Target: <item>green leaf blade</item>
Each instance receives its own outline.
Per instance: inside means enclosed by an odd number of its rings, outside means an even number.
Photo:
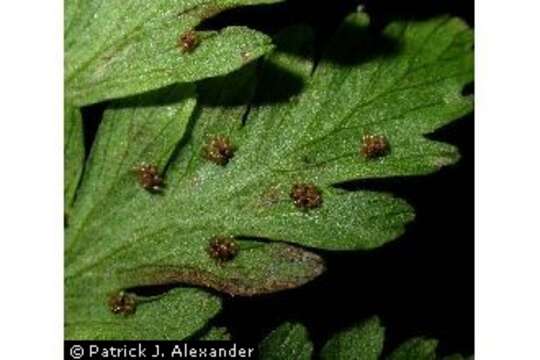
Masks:
[[[271,184],[261,190],[255,197],[256,201],[244,207],[239,207],[239,211],[230,213],[229,225],[233,232],[244,235],[279,240],[285,240],[309,247],[332,250],[366,250],[375,248],[400,236],[405,230],[405,224],[414,218],[412,208],[403,201],[386,194],[370,192],[350,192],[328,188],[322,189],[322,204],[320,208],[308,211],[301,211],[292,202],[290,198],[292,184],[288,179],[276,184]]]
[[[107,305],[107,298],[112,291],[106,291],[97,283],[107,279],[92,278],[74,283],[66,282],[66,309],[65,338],[71,340],[152,340],[156,339],[181,340],[202,329],[208,320],[215,316],[221,308],[220,299],[197,289],[175,289],[157,298],[143,300],[137,306],[135,313],[130,315],[112,314]]]
[[[85,231],[84,226],[88,227],[107,218],[94,215],[105,210],[113,211],[117,206],[104,207],[103,203],[132,203],[128,210],[134,213],[141,202],[151,194],[142,192],[135,173],[135,168],[143,163],[153,164],[163,171],[177,145],[181,140],[186,130],[195,105],[194,92],[192,85],[175,85],[148,94],[144,96],[116,102],[111,109],[106,111],[89,158],[85,175],[80,187],[80,199],[75,205],[74,221],[70,229],[70,238],[76,237],[77,232]],[[132,108],[135,103],[140,107]]]
[[[397,349],[392,352],[388,358],[390,360],[434,360],[437,358],[436,353],[436,349],[438,344],[438,340],[419,338],[413,338],[400,345]]]
[[[98,270],[106,266],[115,269],[124,287],[164,284],[187,284],[211,288],[232,295],[248,296],[275,292],[300,286],[310,281],[322,273],[325,269],[323,261],[319,256],[292,246],[281,244],[267,244],[245,240],[239,241],[239,253],[232,261],[225,263],[216,262],[207,253],[208,239],[214,232],[210,231],[204,235],[192,234],[184,240],[179,236],[168,238],[163,237],[139,240],[134,248],[121,252],[125,261],[121,266],[114,267],[110,262],[99,264]],[[160,247],[148,250],[149,241],[159,241]],[[171,253],[167,256],[163,255],[164,248]]]
[[[376,360],[380,359],[397,360],[434,360],[438,358],[445,360],[453,359],[458,360],[465,359],[463,355],[458,354],[442,357],[437,357],[436,350],[438,342],[436,340],[419,337],[408,340],[401,345],[387,356],[382,357],[385,338],[385,330],[378,317],[374,316],[364,322],[334,333],[323,346],[319,353],[312,356],[313,346],[307,336],[306,330],[302,325],[287,323],[280,326],[270,333],[259,345],[262,359],[303,358],[309,359],[313,358],[325,360]],[[296,357],[299,352],[303,356]],[[467,358],[472,360],[473,356]]]
[[[309,339],[306,329],[301,324],[285,323],[272,332],[263,340],[259,346],[260,355],[259,355],[261,360],[279,360],[283,359],[300,360],[308,360],[312,358],[313,349],[313,345]]]
[[[222,327],[212,327],[203,335],[199,338],[199,340],[206,341],[228,341],[232,340],[231,334],[230,334],[226,328]]]
[[[70,293],[77,294],[77,298],[67,300],[67,317],[76,324],[67,324],[66,332],[73,338],[147,338],[152,335],[130,325],[122,325],[122,319],[112,322],[105,306],[107,295],[119,289],[162,284],[189,284],[217,289],[228,293],[247,295],[296,287],[314,278],[324,270],[324,264],[319,257],[306,251],[284,244],[268,244],[246,240],[240,241],[240,253],[231,264],[220,264],[210,258],[207,252],[209,239],[224,230],[211,224],[211,217],[195,217],[188,222],[178,213],[185,204],[179,206],[173,194],[181,189],[176,189],[173,183],[167,185],[163,194],[150,194],[138,184],[132,168],[142,161],[153,163],[164,169],[184,136],[195,105],[192,86],[178,85],[132,99],[115,102],[105,113],[87,167],[76,206],[75,220],[68,229],[68,240],[66,252],[66,287]],[[97,317],[110,319],[103,323],[84,320],[84,325],[77,325],[86,309],[100,309]],[[174,331],[170,338],[195,332],[194,327],[170,328],[161,331]],[[216,312],[197,308],[190,310],[209,320]],[[99,279],[88,285],[86,279]],[[197,301],[182,300],[196,306]],[[194,227],[205,230],[195,232]],[[160,213],[172,215],[160,217]],[[146,321],[151,317],[145,317],[140,321]],[[84,289],[91,289],[91,295]]]
[[[289,172],[303,178],[316,179],[318,183],[329,184],[358,179],[423,174],[431,172],[458,160],[459,156],[454,148],[426,141],[422,136],[470,112],[472,108],[472,98],[460,95],[464,86],[473,79],[472,32],[462,21],[447,17],[423,22],[392,23],[378,39],[365,30],[369,22],[365,14],[353,14],[347,19],[315,71],[304,94],[280,111],[265,116],[266,108],[254,109],[254,132],[259,136],[273,136],[272,151],[264,155],[268,163],[276,163],[276,171]],[[360,149],[362,136],[368,134],[386,135],[390,146],[390,154],[382,159],[363,159]],[[270,123],[270,116],[288,120],[275,122],[274,129],[269,130],[261,123]],[[290,134],[297,137],[293,143],[288,136],[278,138],[277,134]],[[371,54],[372,58],[362,59],[363,53]],[[256,143],[245,145],[255,147]]]
[[[266,53],[273,47],[268,36],[243,27],[230,27],[218,32],[201,32],[196,35],[197,41],[193,48],[186,51],[178,43],[180,37],[190,31],[203,20],[224,10],[242,5],[265,4],[276,2],[271,0],[238,0],[234,1],[222,0],[205,1],[199,0],[162,0],[149,2],[140,0],[118,1],[78,1],[70,0],[66,2],[65,52],[66,94],[70,101],[77,105],[85,105],[109,99],[128,96],[152,90],[178,82],[189,82],[230,72]]]
[[[83,171],[85,156],[84,134],[83,131],[82,116],[79,109],[66,103],[64,105],[64,151],[65,155],[64,160],[64,201],[65,213],[68,214],[75,198],[75,194]]]
[[[340,332],[333,336],[324,346],[321,351],[321,360],[375,360],[379,359],[383,349],[384,337],[384,329],[380,324],[378,317],[374,317],[361,324]]]
[[[197,83],[198,101],[192,84],[180,84],[135,98],[112,102],[106,112],[91,152],[73,209],[73,220],[67,230],[66,277],[70,293],[82,293],[84,279],[95,279],[96,292],[87,307],[100,307],[109,291],[164,284],[200,286],[235,295],[252,295],[293,288],[306,283],[324,271],[324,263],[319,256],[304,248],[342,250],[372,249],[399,237],[415,215],[407,203],[388,194],[363,190],[346,191],[335,188],[344,181],[421,174],[433,171],[459,159],[455,147],[426,139],[425,135],[469,111],[472,103],[460,93],[472,71],[469,31],[458,21],[450,19],[391,24],[382,37],[373,37],[366,29],[369,20],[365,14],[355,14],[349,18],[321,62],[316,67],[311,59],[311,31],[297,27],[275,42],[284,50],[272,53],[260,68],[250,64],[228,75]],[[157,164],[166,186],[161,194],[151,193],[142,187],[132,169],[143,161]],[[239,245],[239,252],[232,260],[221,262],[211,257],[208,246],[215,236],[233,237]],[[362,156],[360,141],[366,133],[387,136],[391,151],[385,156],[369,159]],[[215,136],[227,137],[234,155],[221,164],[210,161],[205,151]],[[293,188],[299,184],[311,184],[320,200],[310,209],[294,203]],[[75,302],[68,305],[68,318],[77,318],[80,307]],[[213,316],[213,311],[202,310],[201,323]],[[185,334],[200,331],[186,327]],[[445,46],[432,44],[434,38]]]

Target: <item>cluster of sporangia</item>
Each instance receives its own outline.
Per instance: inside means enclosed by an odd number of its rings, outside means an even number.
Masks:
[[[210,139],[206,145],[203,149],[202,155],[209,161],[221,166],[225,166],[234,155],[235,148],[227,137],[219,135]]]
[[[362,155],[369,159],[372,159],[384,156],[388,154],[390,150],[389,144],[385,136],[381,135],[368,135],[363,135],[360,151]]]
[[[214,236],[211,240],[207,251],[211,258],[215,259],[219,264],[222,264],[233,259],[237,254],[239,250],[239,246],[234,237],[230,236]]]
[[[163,190],[164,184],[163,178],[162,178],[156,165],[150,164],[142,163],[133,170],[137,173],[138,182],[142,187],[150,192],[160,192]]]
[[[192,51],[198,46],[200,41],[198,36],[196,32],[192,30],[191,30],[184,33],[179,36],[177,42],[177,46],[180,50],[180,51],[184,53],[188,53]]]
[[[119,291],[119,292],[111,294],[108,299],[108,305],[110,310],[113,314],[122,315],[130,315],[135,313],[136,307],[136,297],[134,294],[128,293],[124,291]]]
[[[302,211],[306,211],[318,208],[322,205],[322,192],[313,184],[307,183],[294,184],[289,195],[295,206]],[[227,137],[218,135],[208,141],[202,152],[202,156],[209,161],[224,167],[234,156],[235,148]],[[233,259],[238,253],[239,247],[233,236],[215,236],[210,240],[207,250],[208,255],[220,265]],[[134,169],[141,187],[152,193],[162,192],[164,188],[164,181],[156,165],[143,163]],[[389,144],[385,136],[368,134],[362,137],[360,147],[360,154],[367,159],[373,159],[387,155],[390,150]],[[121,291],[109,296],[108,305],[111,312],[115,314],[129,315],[134,313],[136,308],[136,297],[132,294]],[[177,41],[177,46],[182,53],[190,53],[199,45],[200,39],[195,31],[190,30],[180,35]]]

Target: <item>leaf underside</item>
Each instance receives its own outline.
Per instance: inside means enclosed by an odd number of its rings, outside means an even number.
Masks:
[[[180,38],[204,20],[225,10],[239,6],[274,3],[282,0],[141,0],[65,0],[65,80],[67,100],[76,105],[85,105],[109,99],[141,93],[178,82],[187,82],[228,73],[272,50],[271,40],[268,36],[244,27],[229,27],[219,31],[197,32],[196,44],[188,51],[182,48]]]
[[[313,345],[310,341],[306,330],[302,325],[289,323],[286,323],[276,329],[263,340],[259,347],[260,357],[261,360],[279,360],[283,359],[302,360],[307,360],[311,359],[313,350]]]
[[[321,351],[321,358],[325,360],[341,360],[346,359],[369,360],[378,360],[383,350],[384,336],[384,329],[380,324],[378,318],[374,317],[365,322],[359,326],[335,334],[324,346]]]
[[[230,334],[226,328],[222,327],[212,327],[205,333],[199,339],[199,340],[206,341],[229,341],[232,339]]]
[[[463,356],[456,354],[442,358],[437,356],[438,341],[419,337],[408,340],[392,351],[387,356],[383,356],[384,330],[378,317],[373,317],[363,322],[335,334],[325,343],[317,357],[314,356],[313,345],[310,340],[305,327],[300,324],[285,323],[269,334],[259,345],[260,356],[261,360],[285,359],[284,358],[296,360],[317,358],[323,360],[376,360],[380,359],[397,360],[465,360]]]
[[[276,39],[277,49],[258,67],[252,63],[229,75],[192,84],[173,85],[135,97],[112,102],[106,110],[78,188],[66,232],[66,338],[184,338],[200,330],[219,310],[219,298],[200,289],[180,287],[138,305],[136,313],[126,318],[107,312],[106,295],[117,290],[162,284],[187,284],[237,295],[251,295],[293,288],[308,282],[324,271],[322,258],[305,248],[335,250],[369,250],[399,237],[414,214],[409,204],[388,194],[368,191],[349,192],[334,187],[344,181],[430,173],[459,159],[455,147],[426,139],[424,135],[472,111],[472,99],[461,95],[463,86],[473,79],[472,32],[462,21],[447,17],[421,22],[391,23],[380,36],[373,36],[367,29],[369,20],[364,13],[349,15],[316,68],[311,60],[312,38],[310,30],[299,27],[288,30]],[[209,241],[215,236],[233,236],[238,239],[239,253],[232,261],[218,262],[208,255]],[[133,169],[143,162],[156,165],[165,181],[164,191],[155,194],[141,188]],[[216,136],[227,137],[236,150],[227,165],[216,165],[203,156],[206,144]],[[315,184],[323,199],[317,208],[301,210],[289,198],[294,184]],[[390,153],[370,160],[359,151],[363,135],[384,135],[390,145]],[[196,317],[192,322],[175,315],[174,311]]]
[[[75,193],[83,170],[85,154],[84,140],[83,131],[82,116],[79,109],[66,103],[64,107],[64,117],[65,121],[64,132],[64,137],[65,141],[64,148],[64,194],[65,214],[68,215],[74,200]]]

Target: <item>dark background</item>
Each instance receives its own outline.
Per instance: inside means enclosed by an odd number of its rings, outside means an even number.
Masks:
[[[216,320],[216,324],[227,326],[236,339],[259,341],[270,331],[284,321],[298,321],[306,325],[317,349],[334,332],[377,313],[386,327],[386,346],[388,351],[412,336],[432,337],[440,340],[439,351],[442,355],[458,352],[468,355],[474,352],[474,124],[472,115],[459,120],[429,137],[456,145],[463,156],[460,162],[433,175],[345,185],[349,189],[366,188],[390,191],[407,200],[416,210],[417,217],[403,237],[381,248],[370,252],[327,252],[322,254],[327,261],[328,271],[315,281],[299,289],[266,296],[225,298],[224,311]],[[300,23],[307,24],[315,29],[317,45],[322,46],[346,15],[357,8],[359,1],[311,1],[289,0],[282,4],[236,9],[222,14],[204,24],[205,28],[218,28],[231,24],[245,25],[272,34],[287,26]],[[382,27],[390,20],[408,18],[419,19],[441,14],[451,14],[461,17],[474,27],[474,1],[394,1],[374,0],[362,2],[376,27]]]
[[[386,351],[393,349],[400,343],[414,336],[426,336],[440,340],[439,350],[442,355],[458,352],[467,355],[474,352],[474,122],[473,115],[460,119],[429,137],[456,145],[461,150],[462,160],[430,176],[388,179],[369,182],[343,184],[346,189],[373,189],[391,192],[407,200],[416,209],[416,219],[409,227],[405,235],[379,249],[368,252],[329,252],[321,253],[327,262],[328,271],[319,278],[302,288],[265,296],[224,298],[224,311],[214,320],[215,325],[226,326],[236,340],[259,342],[270,331],[285,321],[298,321],[306,325],[317,349],[321,347],[331,334],[374,315],[378,315],[386,328]],[[225,12],[202,24],[201,28],[216,29],[229,25],[244,25],[273,35],[288,25],[307,24],[315,29],[317,46],[320,50],[345,16],[356,9],[360,2],[341,0],[329,1],[289,0],[281,4],[242,8]],[[408,18],[419,19],[441,14],[451,14],[461,17],[474,27],[474,14],[473,1],[415,0],[374,0],[363,2],[375,28],[380,28],[390,20]],[[103,103],[83,110],[84,121],[88,149],[92,141],[103,109]],[[466,91],[472,92],[472,85]]]

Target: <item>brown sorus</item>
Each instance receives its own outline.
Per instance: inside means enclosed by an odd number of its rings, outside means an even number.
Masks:
[[[214,236],[210,241],[207,251],[211,258],[215,260],[219,263],[223,263],[231,260],[238,254],[239,248],[237,243],[233,236]]]
[[[219,165],[223,166],[227,164],[230,159],[234,156],[234,152],[235,150],[229,139],[223,136],[219,135],[209,140],[209,141],[203,150],[203,154],[206,159]]]
[[[363,136],[360,148],[360,151],[363,156],[369,159],[372,159],[384,156],[388,154],[390,149],[388,141],[386,137],[382,135],[372,135],[368,134]]]
[[[177,41],[177,45],[180,50],[184,53],[188,53],[192,51],[198,46],[199,42],[199,38],[196,32],[192,30],[190,30],[180,35]]]
[[[163,179],[160,175],[157,166],[150,164],[142,163],[134,169],[137,175],[139,184],[145,189],[151,192],[159,192],[163,190],[164,184]]]
[[[316,186],[312,184],[295,184],[292,188],[290,196],[294,203],[297,208],[304,210],[312,209],[320,207],[322,203],[322,194]]]
[[[109,309],[113,314],[124,315],[130,315],[135,313],[136,307],[136,299],[134,294],[127,293],[124,291],[120,291],[110,295],[108,299],[108,305]]]

